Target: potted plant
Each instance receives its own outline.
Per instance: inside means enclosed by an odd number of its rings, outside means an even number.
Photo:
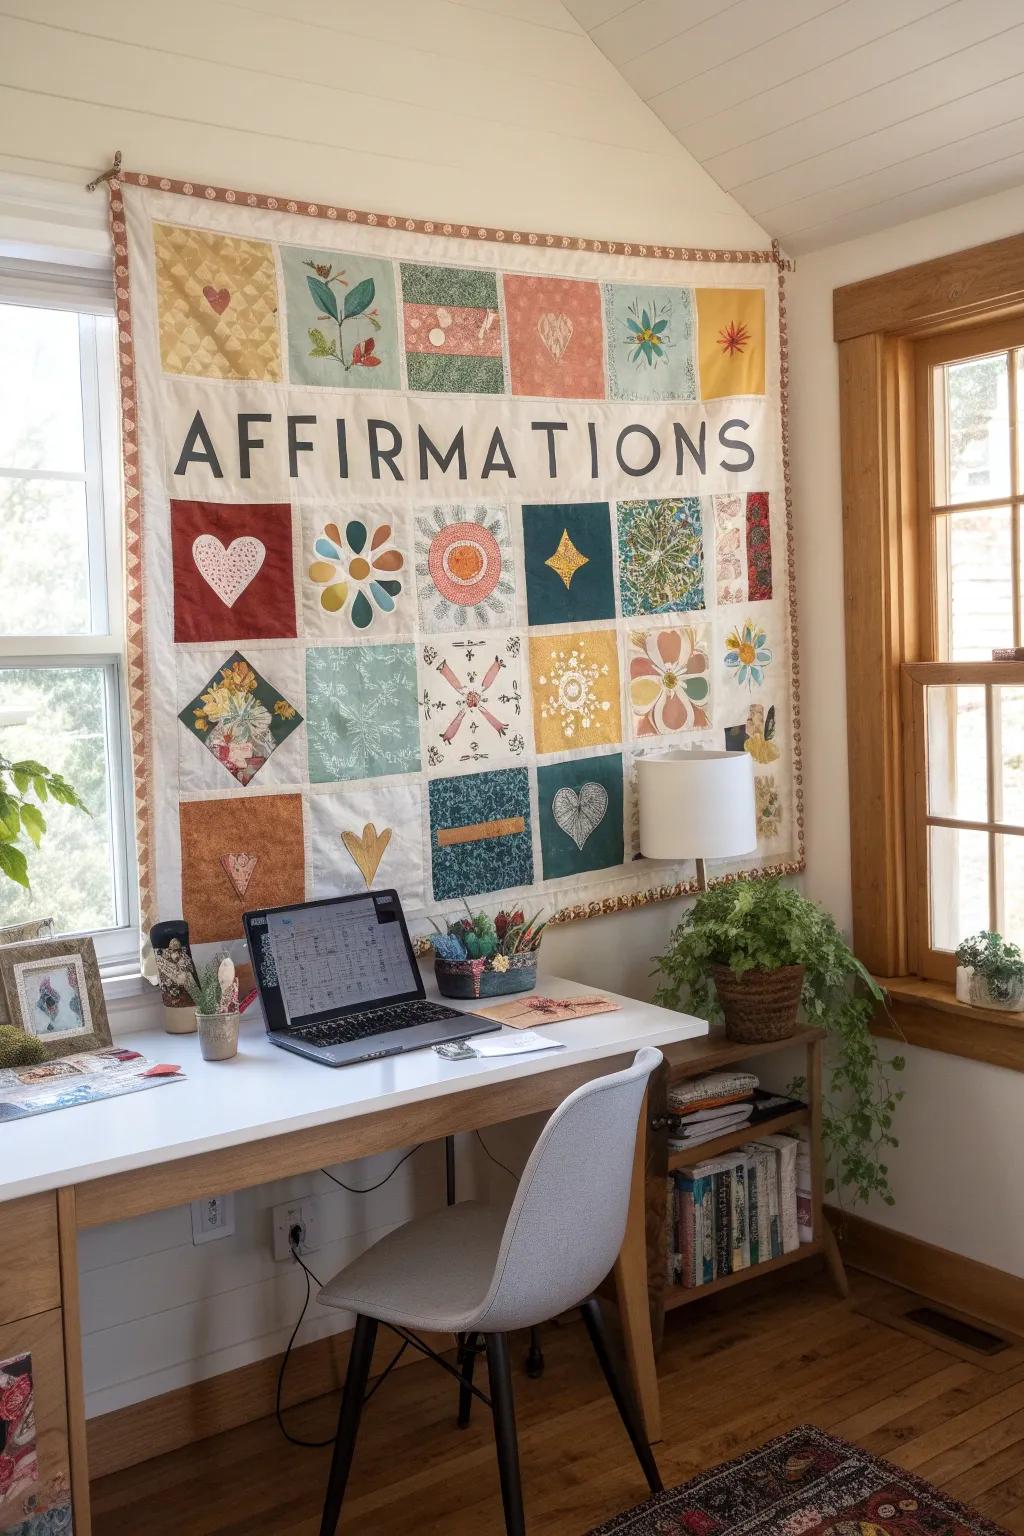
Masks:
[[[237,978],[234,965],[229,956],[222,954],[196,969],[194,974],[184,978],[184,985],[194,1003],[202,1056],[207,1062],[233,1058],[237,1052],[240,1015]]]
[[[983,931],[963,941],[955,952],[958,967],[957,996],[973,1005],[1008,1011],[1024,1011],[1024,956],[1017,945],[1006,941],[998,932]],[[961,971],[966,992],[961,984]]]
[[[530,990],[536,984],[537,952],[547,923],[538,923],[539,915],[527,921],[522,910],[499,912],[494,919],[483,913],[473,914],[467,905],[467,917],[447,923],[444,930],[438,929],[429,939],[435,955],[435,977],[441,995],[459,998],[475,998]]]
[[[900,1055],[883,1062],[869,1027],[877,1007],[886,1005],[885,994],[848,947],[830,915],[820,906],[777,880],[759,879],[722,883],[700,894],[673,933],[668,950],[655,962],[663,978],[654,998],[659,1005],[693,1012],[712,1021],[725,1015],[727,1035],[743,1041],[786,1037],[801,1019],[827,1030],[835,1045],[824,1086],[823,1139],[826,1156],[835,1175],[826,1182],[827,1192],[839,1185],[864,1201],[877,1192],[888,1205],[893,1203],[883,1151],[899,1144],[890,1131],[902,1091],[892,1087],[890,1073],[904,1070]],[[791,1086],[797,1093],[806,1086],[801,1080]],[[760,1014],[770,1017],[762,1029]]]

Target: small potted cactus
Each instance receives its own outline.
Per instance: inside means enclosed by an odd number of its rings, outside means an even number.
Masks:
[[[429,937],[435,956],[435,977],[441,995],[464,999],[528,991],[536,985],[537,953],[546,924],[539,922],[539,915],[527,921],[522,910],[499,912],[493,919],[485,913],[473,914],[467,904],[467,916],[448,923]]]

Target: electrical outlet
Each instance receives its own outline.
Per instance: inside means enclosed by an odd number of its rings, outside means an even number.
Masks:
[[[291,1254],[289,1235],[292,1228],[298,1225],[302,1230],[302,1237],[296,1250],[303,1255],[317,1250],[321,1247],[320,1224],[320,1200],[311,1196],[274,1207],[272,1211],[273,1223],[273,1246],[274,1258],[279,1261],[289,1258]]]
[[[196,1245],[231,1235],[235,1230],[233,1193],[205,1197],[191,1202],[192,1242]]]

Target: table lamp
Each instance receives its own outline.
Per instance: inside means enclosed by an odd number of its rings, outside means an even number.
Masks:
[[[731,859],[756,850],[757,838],[752,757],[747,752],[674,749],[637,759],[640,841],[640,850],[643,857],[670,860],[695,859],[699,890],[707,890],[705,859]]]

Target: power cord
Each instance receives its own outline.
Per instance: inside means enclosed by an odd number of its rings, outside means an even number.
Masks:
[[[424,1144],[420,1143],[414,1146],[404,1154],[385,1177],[373,1185],[363,1188],[359,1188],[349,1185],[322,1167],[320,1171],[334,1183],[348,1192],[361,1195],[372,1193],[384,1186],[397,1172]]]
[[[520,1181],[520,1177],[510,1168],[493,1154],[486,1144],[481,1133],[478,1129],[475,1133],[476,1138],[489,1160],[511,1177],[517,1185]]]

